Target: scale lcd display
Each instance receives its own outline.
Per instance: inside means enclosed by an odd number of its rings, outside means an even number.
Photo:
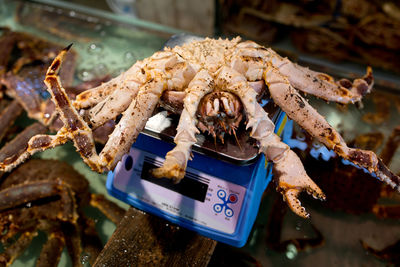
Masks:
[[[143,163],[143,166],[141,174],[141,178],[150,182],[158,185],[193,199],[202,202],[206,201],[205,200],[208,188],[208,184],[199,181],[187,176],[193,176],[194,174],[187,173],[183,179],[179,183],[175,184],[171,179],[163,178],[155,178],[150,174],[150,170],[158,167],[154,164],[148,161],[152,159],[146,157],[146,159]]]

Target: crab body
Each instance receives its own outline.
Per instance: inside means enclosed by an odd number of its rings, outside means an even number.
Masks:
[[[267,160],[274,162],[274,172],[279,190],[293,211],[304,218],[309,216],[298,199],[299,192],[305,191],[317,198],[324,199],[324,194],[307,175],[300,160],[274,132],[275,126],[256,99],[267,89],[272,99],[287,115],[321,142],[341,156],[377,174],[383,180],[397,189],[400,183],[400,179],[388,170],[373,152],[349,148],[335,129],[330,126],[322,116],[317,113],[300,94],[298,90],[331,101],[347,104],[357,102],[372,89],[373,81],[372,70],[368,68],[367,73],[363,78],[352,81],[343,79],[337,82],[329,75],[312,71],[291,62],[269,49],[250,41],[241,42],[240,38],[229,40],[207,38],[157,52],[150,57],[136,63],[126,72],[102,85],[79,94],[73,103],[67,96],[58,75],[62,61],[68,49],[64,49],[54,60],[47,73],[45,82],[64,124],[55,136],[41,135],[32,138],[26,151],[30,154],[65,143],[69,139],[73,141],[77,149],[86,163],[94,170],[101,172],[113,169],[122,156],[127,153],[156,107],[161,102],[166,103],[173,107],[182,108],[175,138],[176,147],[167,154],[163,166],[152,171],[153,176],[173,178],[176,182],[184,177],[187,163],[191,156],[191,147],[196,141],[196,135],[202,130],[220,136],[222,132],[235,134],[235,130],[242,119],[246,118],[246,128],[251,129],[250,134],[258,143],[260,153],[265,154]],[[92,131],[106,122],[118,117],[119,121],[100,154],[95,151]],[[19,158],[1,167],[6,170],[20,163]]]

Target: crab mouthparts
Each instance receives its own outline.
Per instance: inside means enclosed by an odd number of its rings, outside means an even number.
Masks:
[[[238,127],[243,117],[242,113],[243,107],[239,98],[234,94],[227,92],[218,91],[207,94],[201,101],[197,112],[198,120],[198,128],[203,132],[209,132],[214,138],[218,136],[221,141],[224,142],[224,134],[226,133],[235,135]]]

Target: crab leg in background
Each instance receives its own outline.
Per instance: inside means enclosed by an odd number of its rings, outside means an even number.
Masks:
[[[47,128],[38,123],[28,128],[23,131],[23,135],[17,140],[10,142],[10,144],[3,147],[1,151],[6,150],[4,153],[10,154],[14,151],[14,154],[10,156],[5,158],[1,157],[0,168],[1,171],[8,172],[10,171],[30,157],[34,154],[66,143],[68,140],[65,136],[66,132],[64,127],[57,132],[60,133],[56,135],[52,135],[40,134],[48,130]],[[19,150],[15,152],[13,145],[15,144],[21,146]],[[32,134],[36,134],[29,139],[27,146],[25,142],[27,137],[30,137]]]
[[[276,104],[280,106],[287,116],[295,121],[304,129],[322,143],[342,157],[361,167],[365,168],[369,171],[376,174],[379,178],[396,190],[400,191],[400,178],[392,173],[375,154],[375,152],[352,148],[349,148],[340,135],[304,98],[294,89],[287,77],[281,74],[279,70],[270,64],[265,71],[263,77],[269,89],[271,96]]]
[[[34,232],[29,231],[21,234],[19,238],[12,245],[8,246],[0,256],[0,264],[3,266],[10,266],[18,256],[22,254],[29,246],[30,245],[32,240],[35,236]]]
[[[0,150],[0,162],[6,162],[10,163],[16,160],[24,153],[26,149],[26,145],[33,136],[46,133],[47,129],[48,128],[40,123],[34,123],[25,129],[12,140],[3,146]]]

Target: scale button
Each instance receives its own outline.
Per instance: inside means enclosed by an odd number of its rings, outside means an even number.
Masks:
[[[218,197],[223,200],[225,201],[226,192],[223,190],[219,190],[217,193]]]
[[[233,194],[229,195],[228,201],[231,203],[236,203],[238,200],[238,198],[236,194]]]
[[[221,204],[215,204],[213,207],[214,211],[218,213],[220,213],[222,211],[223,207]]]
[[[225,215],[228,217],[232,217],[234,213],[232,209],[228,208],[226,208],[225,211]]]
[[[133,166],[133,158],[129,155],[128,155],[125,161],[125,169],[128,171],[130,171]]]

